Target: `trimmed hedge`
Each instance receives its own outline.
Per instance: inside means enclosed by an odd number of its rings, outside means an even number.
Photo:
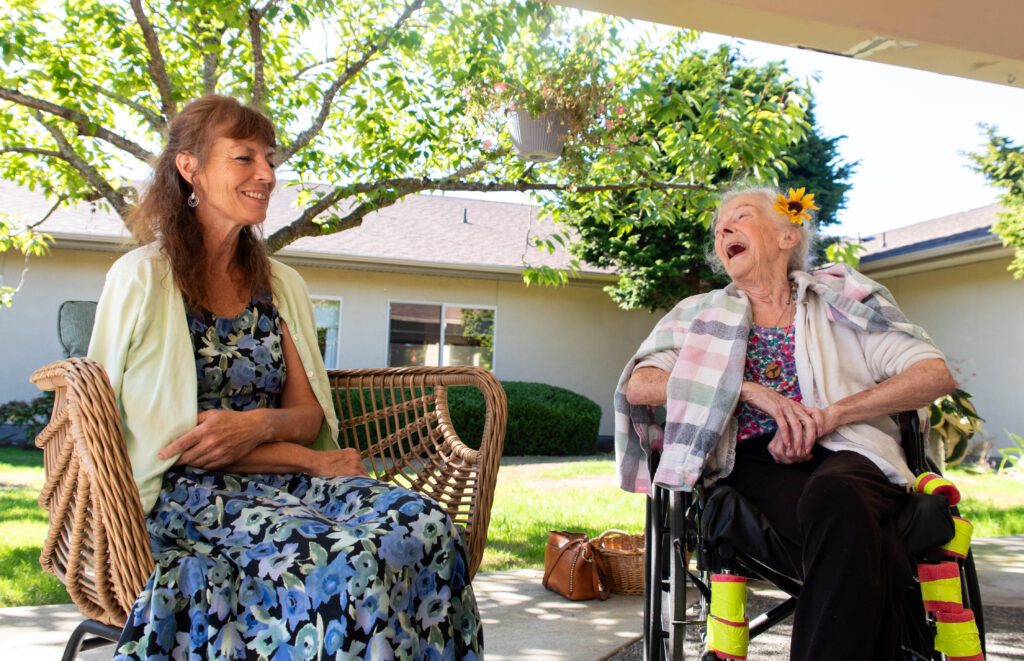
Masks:
[[[588,398],[564,388],[540,383],[507,381],[502,383],[508,402],[509,416],[503,455],[508,456],[536,455],[565,456],[594,454],[601,416],[601,407]],[[453,423],[461,439],[472,447],[478,448],[482,435],[485,411],[482,393],[474,387],[453,387],[448,389],[448,397]]]

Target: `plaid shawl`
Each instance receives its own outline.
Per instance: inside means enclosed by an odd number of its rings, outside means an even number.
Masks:
[[[618,383],[614,397],[616,458],[621,489],[632,492],[651,493],[651,485],[646,459],[648,449],[661,450],[662,458],[653,482],[669,488],[689,490],[700,479],[713,453],[719,473],[704,476],[712,480],[729,474],[734,460],[735,442],[734,414],[742,384],[751,314],[748,297],[732,284],[723,289],[687,298],[663,317],[627,364]],[[906,320],[887,289],[845,265],[833,265],[808,273],[796,271],[791,274],[799,292],[810,291],[828,305],[828,320],[867,332],[899,330],[931,343],[924,330]],[[625,397],[626,385],[635,367],[644,357],[669,349],[679,350],[678,360],[668,379],[664,425],[655,420],[656,408],[629,404]]]

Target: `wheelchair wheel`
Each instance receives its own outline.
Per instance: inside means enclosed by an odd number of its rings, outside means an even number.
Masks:
[[[704,625],[706,618],[708,594],[705,581],[697,580],[688,571],[686,557],[696,533],[695,522],[689,518],[694,495],[690,492],[680,492],[656,488],[654,497],[648,498],[646,528],[647,550],[645,557],[644,661],[674,661],[682,659],[703,659]],[[687,588],[690,584],[696,587],[700,596],[695,615],[687,605]]]

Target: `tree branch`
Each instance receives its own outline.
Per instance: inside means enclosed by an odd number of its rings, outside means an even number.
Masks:
[[[375,183],[357,184],[347,187],[353,193],[366,192],[380,188],[399,187],[409,184],[415,184],[420,190],[494,192],[559,191],[578,193],[590,193],[612,191],[626,191],[646,189],[661,190],[695,190],[714,191],[714,188],[701,184],[665,182],[655,180],[641,181],[622,184],[571,185],[555,183],[531,182],[520,180],[509,182],[470,182],[450,179],[436,180],[425,178],[383,180]]]
[[[413,178],[385,180],[375,184],[357,184],[336,189],[305,210],[296,221],[282,228],[267,238],[267,248],[272,253],[303,237],[322,234],[324,226],[314,221],[317,216],[323,213],[343,199],[356,192],[377,192],[372,201],[362,202],[337,222],[330,224],[330,233],[335,233],[360,226],[365,216],[374,211],[391,206],[408,195],[425,190],[435,185],[443,185],[479,171],[488,164],[489,158],[469,164],[442,179]]]
[[[94,85],[90,85],[93,91],[124,105],[142,116],[154,131],[161,133],[166,129],[167,123],[166,118],[150,108],[147,107],[126,97],[116,94],[100,86]]]
[[[131,5],[137,21],[143,33],[146,46],[150,56],[148,64],[151,76],[160,94],[163,115],[168,119],[172,118],[178,111],[173,96],[172,90],[165,63],[155,31],[144,11],[141,0],[131,0]]]
[[[482,159],[457,170],[447,177],[435,180],[427,178],[410,178],[383,180],[371,183],[346,185],[334,189],[306,209],[295,221],[280,229],[266,239],[269,251],[274,252],[300,238],[321,234],[323,228],[321,224],[316,223],[314,219],[344,199],[356,194],[375,192],[380,193],[374,203],[377,209],[389,206],[407,195],[451,182],[479,171],[489,163],[491,159]],[[356,225],[347,225],[333,231],[341,231]],[[492,153],[492,157],[504,155],[505,151]],[[358,216],[359,224],[367,211]],[[354,218],[352,211],[346,218]],[[342,225],[349,221],[343,219]]]
[[[65,194],[60,196],[53,206],[50,209],[41,219],[27,226],[26,229],[33,230],[39,226],[52,216],[53,213],[66,201],[68,196]]]
[[[310,126],[297,135],[294,141],[282,150],[280,163],[285,163],[297,152],[310,143],[320,131],[325,123],[335,96],[340,89],[350,80],[363,70],[375,55],[382,50],[394,33],[417,11],[421,8],[425,0],[413,0],[394,23],[376,43],[371,43],[359,60],[345,68],[341,74],[325,92],[317,115],[312,122]]]
[[[715,189],[702,184],[667,182],[651,180],[620,184],[570,185],[519,180],[511,182],[480,182],[464,181],[463,178],[481,170],[495,157],[505,152],[494,152],[491,157],[470,164],[443,178],[398,178],[345,185],[332,190],[306,209],[296,220],[281,228],[266,238],[267,249],[273,253],[301,238],[323,234],[324,226],[314,220],[343,200],[358,194],[377,193],[372,202],[361,203],[338,222],[330,225],[331,234],[361,225],[363,217],[372,211],[391,206],[405,196],[427,190],[440,191],[470,191],[487,192],[564,191],[576,193],[588,193],[648,189],[671,190],[698,190],[711,191]]]
[[[126,219],[130,206],[122,194],[111,186],[97,170],[76,153],[65,135],[59,128],[44,121],[41,116],[37,113],[34,118],[52,135],[58,146],[62,157],[85,177],[86,181],[112,205],[122,219]]]
[[[256,107],[262,107],[265,90],[265,63],[262,42],[262,31],[260,24],[269,9],[275,4],[275,0],[269,0],[261,9],[249,9],[250,20],[248,25],[251,40],[253,59],[253,75],[251,103]]]
[[[297,240],[304,237],[323,234],[323,225],[313,221],[315,214],[309,214],[312,208],[302,214],[299,219],[277,231],[266,239],[267,249],[270,253],[274,253]],[[406,191],[401,193],[395,192],[387,195],[373,203],[365,202],[358,205],[339,221],[331,224],[331,234],[360,226],[365,216],[372,212],[395,204],[398,200],[414,191]]]
[[[299,69],[295,74],[290,77],[290,82],[294,82],[298,80],[306,73],[315,68],[336,62],[338,58],[332,57],[312,63]]]
[[[207,95],[215,93],[218,79],[218,53],[212,50],[211,46],[215,43],[219,43],[219,40],[215,41],[213,36],[206,36],[203,41],[204,45],[202,63],[203,94]]]
[[[38,156],[64,159],[63,154],[55,151],[35,148],[23,147],[0,147],[0,154],[5,153],[16,153],[36,155]]]
[[[156,157],[152,153],[136,143],[120,135],[114,133],[102,127],[81,112],[47,101],[25,95],[15,90],[0,87],[0,98],[6,99],[24,107],[35,109],[64,119],[72,123],[78,128],[79,134],[97,138],[105,141],[147,163],[151,161]]]

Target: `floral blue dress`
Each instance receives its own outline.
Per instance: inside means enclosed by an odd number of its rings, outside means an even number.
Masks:
[[[463,541],[447,514],[433,501],[411,491],[364,477],[320,478],[299,474],[235,474],[176,466],[165,474],[159,501],[146,519],[156,566],[127,619],[114,659],[275,659],[476,659],[482,655],[482,630],[471,585]],[[199,409],[247,410],[278,405],[286,376],[281,339],[281,321],[269,296],[259,296],[236,318],[217,317],[203,310],[187,313],[196,359]]]

